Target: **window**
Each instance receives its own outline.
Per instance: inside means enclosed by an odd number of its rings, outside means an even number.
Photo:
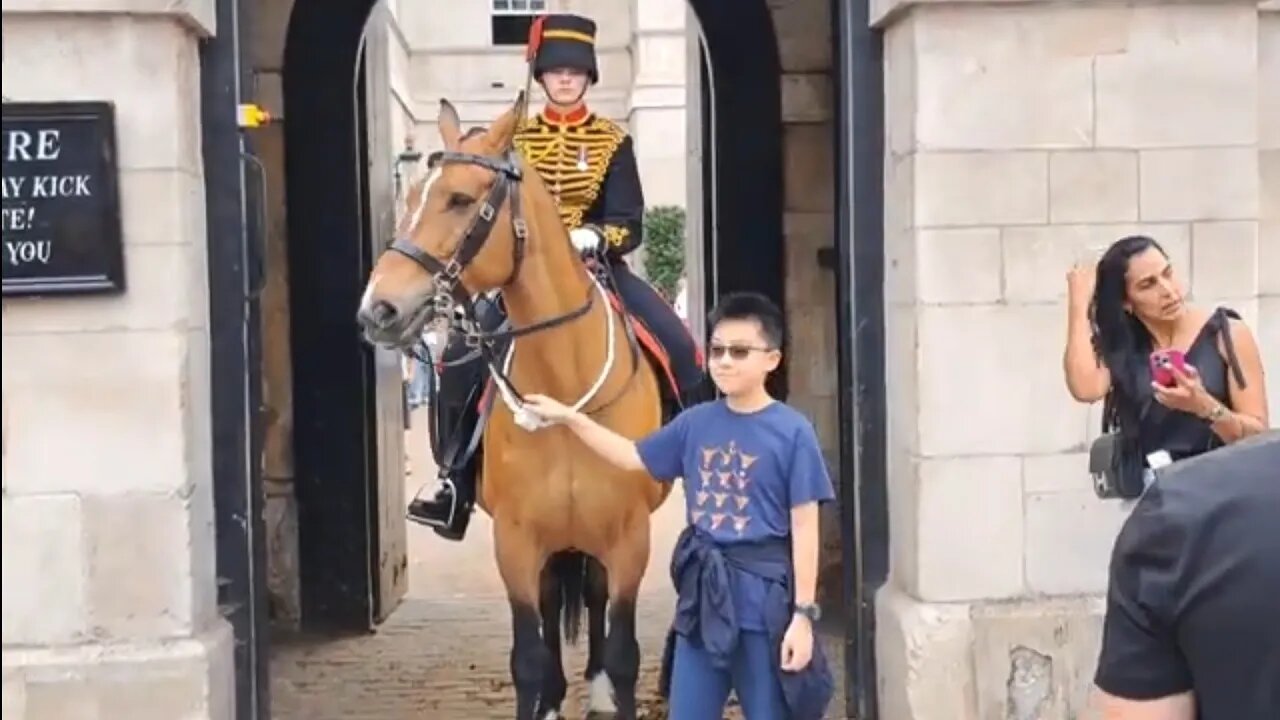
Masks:
[[[527,43],[529,31],[535,17],[546,12],[546,0],[491,0],[491,40],[494,45],[505,46],[523,46]]]

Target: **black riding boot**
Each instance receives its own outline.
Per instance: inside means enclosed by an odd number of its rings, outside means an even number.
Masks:
[[[475,479],[479,450],[477,431],[479,397],[482,391],[483,364],[473,361],[459,365],[447,366],[438,391],[428,408],[434,421],[429,438],[436,461],[438,488],[432,497],[415,497],[408,506],[408,518],[430,527],[445,539],[461,540],[465,535],[475,497]],[[466,351],[461,342],[454,342],[444,353],[447,362],[462,359]]]
[[[475,500],[476,475],[480,457],[479,439],[476,435],[479,416],[477,407],[481,388],[478,383],[468,395],[464,404],[429,408],[429,412],[436,413],[436,428],[441,437],[431,439],[438,449],[439,466],[437,470],[438,490],[429,498],[417,497],[409,503],[408,518],[430,527],[440,536],[452,540],[463,540]],[[474,452],[468,452],[474,443]]]
[[[449,474],[442,472],[438,478],[439,486],[434,495],[429,498],[415,498],[408,506],[408,519],[431,527],[437,534],[446,539],[460,541],[464,538],[474,506],[475,492],[475,476],[479,451],[461,468]]]
[[[480,422],[480,403],[486,376],[486,367],[481,357],[464,360],[472,352],[460,336],[452,340],[442,356],[446,367],[430,411],[436,415],[435,435],[430,438],[438,463],[438,490],[429,498],[414,498],[408,506],[408,519],[431,527],[439,536],[460,542],[464,537],[475,504],[477,477],[481,463]],[[475,306],[482,329],[492,331],[500,326],[504,318],[500,306],[485,298],[475,300]]]

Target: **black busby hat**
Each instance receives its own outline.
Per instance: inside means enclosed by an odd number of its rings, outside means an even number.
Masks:
[[[572,14],[552,14],[539,17],[531,27],[527,56],[532,60],[532,75],[539,79],[543,73],[554,68],[571,68],[584,71],[589,75],[592,84],[597,83],[599,78],[595,50],[596,23],[589,18]]]

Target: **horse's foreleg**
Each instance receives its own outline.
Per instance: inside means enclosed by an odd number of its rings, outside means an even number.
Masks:
[[[590,683],[589,713],[612,715],[616,712],[613,689],[604,667],[606,619],[606,611],[609,594],[606,571],[600,562],[591,557],[587,564],[585,583],[585,600],[588,618],[588,655],[584,678]]]
[[[532,538],[521,532],[520,527],[495,519],[494,540],[498,567],[508,594],[513,619],[513,645],[510,657],[510,667],[517,698],[517,720],[534,720],[544,676],[551,659],[542,635],[539,603],[540,577],[547,555]]]
[[[573,610],[565,605],[576,602],[572,580],[574,559],[564,555],[553,555],[542,572],[540,605],[543,640],[549,654],[549,664],[544,667],[542,688],[538,708],[538,720],[555,720],[561,716],[561,706],[567,691],[567,680],[564,674],[561,643],[560,622],[562,610],[566,613],[566,626],[570,625],[569,617],[573,616]],[[581,561],[577,560],[577,574],[581,575]]]
[[[636,600],[649,555],[649,519],[647,514],[631,525],[631,529],[609,553],[605,561],[608,576],[609,598],[608,618],[609,626],[605,643],[604,668],[613,685],[618,717],[624,720],[635,720],[637,715],[636,688],[640,664],[639,646],[636,635]]]

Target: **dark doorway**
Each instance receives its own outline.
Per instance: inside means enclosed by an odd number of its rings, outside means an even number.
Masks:
[[[777,40],[769,7],[764,1],[726,2],[715,0],[689,0],[703,31],[705,46],[701,64],[702,133],[704,206],[703,221],[704,286],[708,310],[718,296],[739,290],[764,293],[785,312],[785,252],[783,244],[783,128],[781,110],[781,69]],[[787,365],[786,360],[771,379],[770,391],[778,398],[787,398]]]
[[[377,410],[378,373],[371,350],[361,340],[353,313],[381,241],[370,237],[365,94],[361,37],[373,0],[330,0],[323,3],[297,1],[290,17],[284,55],[285,159],[294,417],[295,487],[298,514],[301,620],[308,630],[361,632],[371,628],[379,600],[373,573],[377,565],[377,478],[381,472],[403,473],[403,469],[379,466]]]

